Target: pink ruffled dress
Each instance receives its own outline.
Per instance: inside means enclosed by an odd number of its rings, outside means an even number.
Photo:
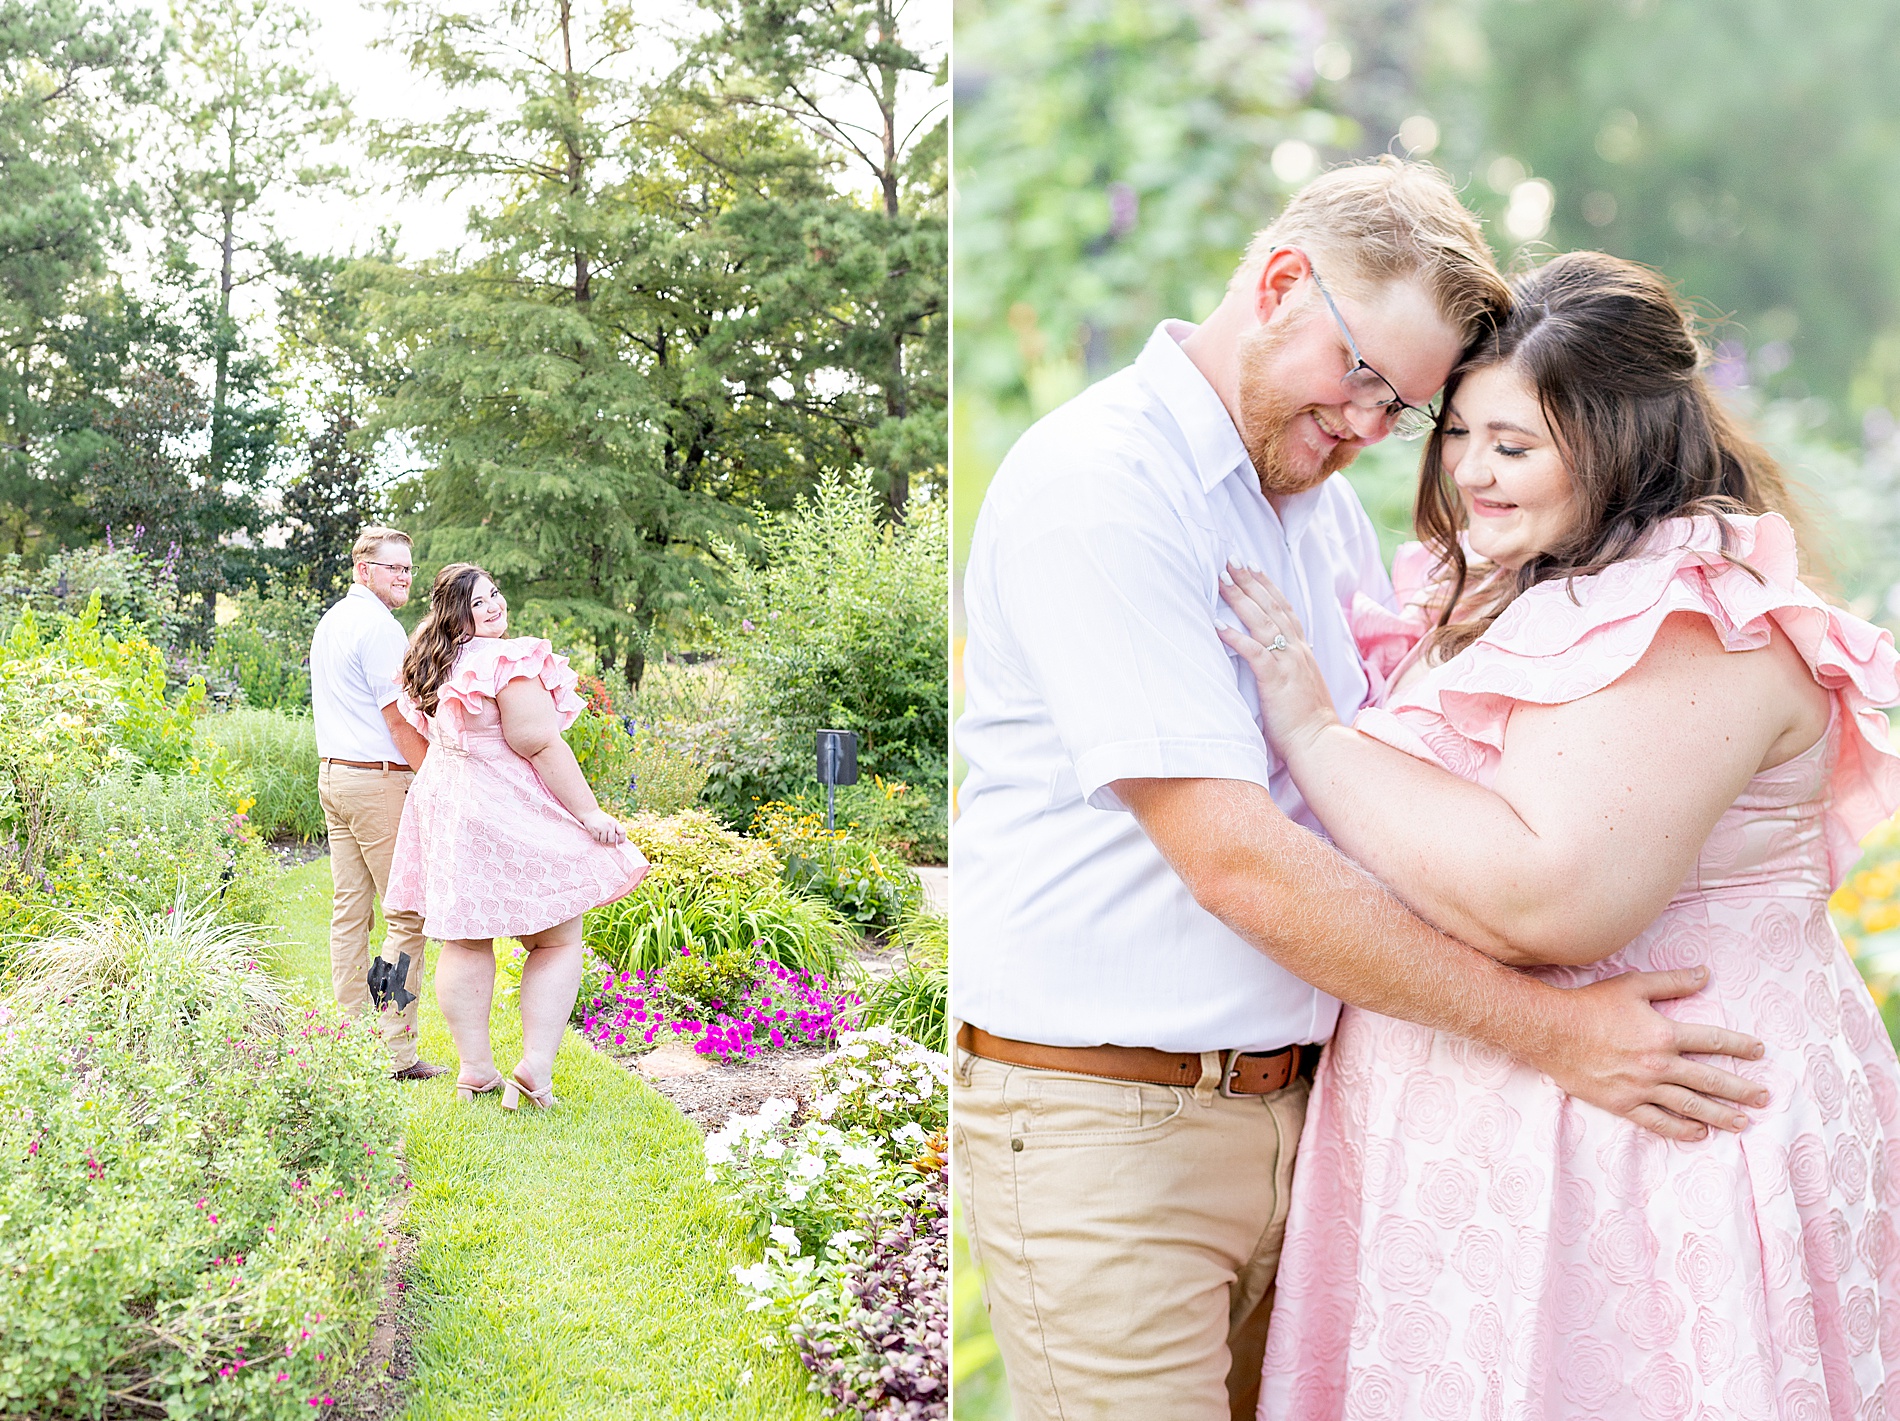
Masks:
[[[1543,1418],[1868,1421],[1900,1412],[1900,1061],[1827,913],[1827,898],[1856,860],[1858,839],[1900,804],[1900,766],[1880,707],[1900,702],[1894,645],[1887,633],[1827,605],[1797,581],[1794,540],[1782,518],[1736,519],[1733,549],[1763,580],[1723,558],[1712,520],[1678,520],[1659,530],[1650,552],[1573,583],[1547,582],[1519,598],[1480,641],[1358,718],[1359,730],[1483,785],[1494,776],[1513,706],[1569,702],[1606,686],[1637,663],[1670,613],[1705,615],[1731,650],[1763,647],[1778,626],[1834,699],[1830,730],[1814,748],[1756,777],[1723,817],[1668,908],[1628,947],[1592,967],[1537,969],[1546,980],[1573,986],[1625,971],[1709,965],[1712,987],[1661,1011],[1757,1034],[1768,1046],[1763,1062],[1725,1065],[1768,1086],[1773,1100],[1742,1133],[1674,1144],[1563,1094],[1549,1078],[1482,1046],[1348,1007],[1321,1062],[1302,1137],[1258,1414],[1272,1421]],[[1387,684],[1424,629],[1423,618],[1362,605],[1355,618]],[[1427,561],[1410,552],[1396,572],[1414,586]]]
[[[632,844],[601,846],[546,786],[532,764],[509,747],[503,736],[496,695],[513,678],[536,679],[552,694],[565,731],[586,707],[574,690],[579,676],[540,638],[471,638],[460,650],[449,679],[440,687],[436,715],[426,717],[405,693],[397,702],[401,713],[432,746],[409,789],[400,824],[385,902],[388,908],[423,913],[425,935],[440,940],[517,936],[546,929],[630,893],[647,871],[646,860]]]

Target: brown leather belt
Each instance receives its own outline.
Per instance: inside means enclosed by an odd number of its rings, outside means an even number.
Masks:
[[[393,771],[410,771],[412,767],[405,763],[384,761],[364,762],[328,757],[323,757],[323,763],[361,769]]]
[[[958,1046],[976,1056],[1009,1064],[1140,1083],[1194,1088],[1203,1076],[1201,1054],[1109,1045],[1089,1047],[1056,1047],[999,1037],[963,1022],[958,1033]],[[1322,1047],[1309,1043],[1272,1052],[1222,1051],[1222,1079],[1218,1090],[1224,1095],[1266,1095],[1283,1089],[1297,1077],[1311,1078]]]

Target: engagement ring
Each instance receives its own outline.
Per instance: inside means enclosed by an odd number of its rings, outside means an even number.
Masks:
[[[1287,648],[1289,644],[1284,634],[1278,634],[1275,638],[1266,648],[1271,652],[1278,652]]]

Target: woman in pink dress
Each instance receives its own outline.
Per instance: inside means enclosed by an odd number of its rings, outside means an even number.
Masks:
[[[404,663],[400,711],[429,741],[430,749],[408,792],[392,866],[386,904],[423,913],[425,934],[441,941],[434,990],[460,1057],[459,1099],[504,1088],[502,1105],[513,1110],[523,1095],[539,1107],[551,1106],[553,1062],[577,993],[582,965],[582,912],[631,892],[648,867],[618,821],[601,809],[561,734],[584,710],[569,663],[540,638],[507,638],[507,602],[485,571],[471,564],[450,564],[435,579],[427,614],[412,637]],[[513,936],[527,949],[519,995],[523,1041],[522,1056],[506,1081],[494,1067],[489,1032],[495,975],[493,938]]]
[[[1398,560],[1404,610],[1354,608],[1384,698],[1349,729],[1337,722],[1290,611],[1266,582],[1238,569],[1228,598],[1248,631],[1222,634],[1255,668],[1270,740],[1335,841],[1427,919],[1500,960],[1561,984],[1706,963],[1711,984],[1662,1011],[1760,1036],[1766,1056],[1735,1066],[1768,1092],[1745,1119],[1681,1102],[1699,1121],[1656,1113],[1657,1134],[1563,1095],[1549,1079],[1486,1048],[1348,1007],[1320,1066],[1303,1135],[1262,1383],[1261,1418],[1725,1418],[1884,1418],[1900,1410],[1900,1061],[1825,908],[1865,832],[1900,805],[1900,767],[1880,707],[1900,701],[1892,638],[1804,587],[1774,465],[1713,402],[1690,323],[1655,274],[1597,254],[1571,254],[1519,280],[1514,314],[1457,367],[1424,465],[1418,519],[1426,543]]]

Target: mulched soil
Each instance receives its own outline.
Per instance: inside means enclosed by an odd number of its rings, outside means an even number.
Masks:
[[[298,867],[329,854],[327,838],[323,837],[307,842],[289,837],[266,840],[266,846],[276,859],[281,867],[287,869]]]
[[[799,1048],[771,1052],[756,1059],[714,1064],[696,1073],[654,1077],[640,1067],[641,1057],[624,1058],[621,1063],[643,1075],[648,1083],[707,1134],[720,1128],[734,1115],[755,1113],[772,1096],[792,1098],[804,1105],[812,1095],[812,1073],[829,1048]]]
[[[398,1196],[383,1220],[391,1242],[386,1257],[384,1299],[363,1356],[335,1393],[337,1404],[331,1414],[338,1421],[395,1421],[407,1408],[407,1384],[415,1369],[413,1343],[418,1327],[407,1302],[404,1275],[417,1239],[399,1229],[407,1196]]]

